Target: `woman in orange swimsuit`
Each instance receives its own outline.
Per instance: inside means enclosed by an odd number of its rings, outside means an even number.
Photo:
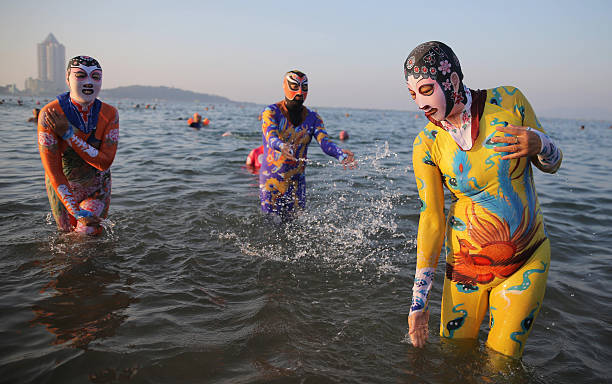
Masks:
[[[38,121],[38,144],[45,175],[46,188],[53,215],[59,229],[94,235],[101,232],[100,220],[107,217],[111,193],[111,175],[110,168],[116,153],[119,137],[119,119],[117,109],[97,99],[102,83],[102,70],[97,60],[87,56],[77,56],[69,60],[66,78],[70,91],[60,95],[41,110]]]

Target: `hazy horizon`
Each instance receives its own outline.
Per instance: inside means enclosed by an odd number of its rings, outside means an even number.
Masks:
[[[481,89],[504,85],[515,85],[524,92],[539,116],[612,120],[612,78],[607,74],[612,66],[611,28],[607,20],[612,12],[612,2],[590,1],[580,4],[571,1],[513,2],[508,4],[440,2],[438,7],[393,1],[370,6],[346,1],[330,2],[313,1],[299,5],[283,2],[202,2],[184,1],[172,3],[152,1],[85,3],[73,1],[59,1],[47,9],[30,0],[4,4],[0,32],[5,37],[0,43],[3,65],[0,74],[0,85],[13,84],[23,90],[26,77],[37,78],[36,46],[51,32],[66,49],[66,59],[81,53],[95,57],[101,62],[104,73],[103,89],[132,85],[165,86],[226,97],[232,100],[267,105],[283,98],[281,78],[287,70],[297,68],[309,75],[310,90],[306,104],[319,107],[381,109],[417,111],[403,80],[402,65],[408,53],[419,43],[431,40],[443,41],[453,48],[461,62],[465,84],[470,88]]]

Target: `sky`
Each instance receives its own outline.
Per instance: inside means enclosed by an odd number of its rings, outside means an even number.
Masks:
[[[78,55],[88,55],[99,59],[104,73],[103,88],[132,85],[168,86],[227,97],[237,101],[270,104],[283,99],[282,78],[287,70],[298,69],[309,75],[309,93],[305,104],[316,107],[416,110],[403,78],[403,64],[409,52],[420,43],[433,40],[443,41],[453,49],[461,62],[465,83],[469,88],[482,89],[503,85],[517,86],[525,94],[540,117],[612,120],[612,1],[603,0],[473,1],[295,1],[146,1],[132,0],[95,2],[56,0],[52,2],[0,0],[0,85],[14,84],[22,90],[27,77],[37,78],[36,46],[51,32],[66,48],[66,59]]]

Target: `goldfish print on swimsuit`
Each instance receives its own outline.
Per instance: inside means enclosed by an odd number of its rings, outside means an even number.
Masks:
[[[305,207],[306,195],[305,171],[308,146],[314,136],[322,150],[328,155],[340,160],[345,156],[341,149],[329,139],[322,120],[318,114],[303,107],[302,123],[295,127],[289,120],[284,101],[266,107],[262,114],[263,154],[263,160],[260,171],[260,198],[262,211],[266,213],[274,213],[284,218],[299,209]],[[297,161],[289,160],[281,154],[282,145],[289,145]]]
[[[110,168],[115,156],[119,139],[119,120],[117,110],[113,107],[98,100],[90,106],[89,110],[84,110],[81,106],[70,99],[68,94],[63,94],[43,108],[39,116],[38,129],[38,145],[45,174],[45,182],[53,216],[60,230],[91,234],[96,234],[101,231],[101,227],[89,227],[76,220],[80,218],[93,215],[103,218],[107,217],[111,193],[111,175]],[[44,113],[51,108],[69,117],[69,128],[63,138],[56,135],[44,122]],[[85,134],[83,130],[90,130]],[[69,113],[64,112],[70,108]]]
[[[491,328],[487,343],[492,348],[509,356],[520,356],[530,329],[524,327],[532,322],[543,299],[550,256],[550,249],[533,181],[531,163],[528,158],[501,160],[505,152],[495,152],[493,147],[506,145],[491,142],[492,137],[505,135],[494,128],[500,125],[528,126],[535,130],[543,130],[527,100],[518,89],[511,87],[500,87],[487,91],[487,100],[479,124],[479,133],[470,151],[462,151],[449,134],[430,122],[417,137],[413,147],[413,167],[419,186],[419,196],[424,207],[421,213],[417,243],[417,276],[422,276],[421,270],[429,272],[436,269],[443,240],[446,252],[446,271],[443,293],[440,335],[449,338],[476,338],[482,321],[490,305],[496,309],[495,326]],[[417,289],[416,279],[411,312],[426,310],[429,290]],[[452,203],[445,220],[443,185],[452,193]],[[522,283],[524,275],[530,284]],[[422,277],[417,283],[422,287]],[[520,290],[512,287],[525,287]]]

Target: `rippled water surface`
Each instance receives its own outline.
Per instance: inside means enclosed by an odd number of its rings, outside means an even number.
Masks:
[[[612,215],[611,161],[612,133],[609,122],[540,119],[564,151],[564,165],[556,175],[536,173],[536,184],[552,246],[552,260],[545,300],[521,361],[508,361],[487,350],[485,326],[476,345],[442,342],[438,335],[443,261],[439,267],[431,299],[430,342],[423,350],[415,350],[407,340],[407,318],[415,265],[415,244],[419,205],[411,164],[412,140],[426,121],[410,112],[318,109],[332,137],[344,128],[352,137],[343,146],[355,152],[360,164],[357,170],[345,170],[312,143],[307,174],[308,210],[293,222],[278,226],[265,221],[258,209],[258,179],[242,166],[249,151],[260,144],[259,106],[179,104],[158,104],[156,109],[132,109],[132,102],[107,100],[120,109],[121,135],[119,150],[112,168],[113,186],[110,214],[103,237],[86,239],[58,233],[50,215],[33,124],[26,121],[36,100],[24,100],[24,107],[8,99],[0,108],[0,252],[0,382],[23,383],[270,383],[426,383],[601,383],[612,377],[612,315],[610,219]],[[187,129],[184,119],[197,111],[212,121],[202,130]]]

